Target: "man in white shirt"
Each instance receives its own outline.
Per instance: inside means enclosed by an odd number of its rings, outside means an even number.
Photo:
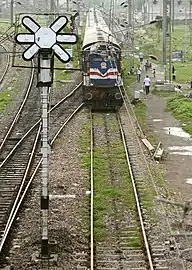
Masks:
[[[140,82],[141,74],[141,69],[142,68],[138,67],[137,72],[137,81]]]
[[[147,74],[144,80],[144,84],[146,93],[147,96],[149,94],[149,90],[151,82],[150,78],[149,78]]]

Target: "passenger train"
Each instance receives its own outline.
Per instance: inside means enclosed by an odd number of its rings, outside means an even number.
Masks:
[[[109,110],[118,109],[123,103],[122,90],[123,82],[121,76],[121,48],[117,41],[109,29],[100,11],[95,9],[90,9],[87,15],[85,31],[82,50],[82,63],[83,85],[83,100],[85,104],[89,106],[93,109],[100,109]]]

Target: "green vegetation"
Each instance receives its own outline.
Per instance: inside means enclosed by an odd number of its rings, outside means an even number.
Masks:
[[[124,210],[128,207],[134,210],[133,215],[135,211],[135,199],[132,190],[132,185],[130,181],[124,150],[120,138],[119,141],[111,142],[109,146],[104,145],[95,147],[94,150],[94,221],[94,237],[97,242],[105,241],[108,235],[110,239],[111,232],[109,229],[108,219],[113,221],[124,219]],[[87,180],[90,185],[89,173],[90,171],[90,125],[85,125],[79,142],[82,155],[83,165],[87,172]],[[140,232],[136,232],[132,241],[127,244],[130,246],[141,246],[141,240]],[[111,119],[108,119],[108,128],[113,132],[118,132],[118,126],[115,120]],[[119,213],[114,213],[114,201],[116,199],[120,202],[122,211]],[[98,117],[94,121],[94,125],[100,126],[103,124],[102,117]],[[89,213],[85,212],[85,225],[88,226],[89,220]],[[110,170],[111,163],[115,165],[115,172],[111,176]],[[118,176],[118,182],[117,179],[117,174]]]
[[[63,81],[68,79],[69,75],[68,71],[64,70],[56,70],[55,72],[55,76],[54,80],[59,81]]]
[[[173,98],[168,101],[168,109],[172,111],[176,119],[180,120],[183,125],[183,129],[187,132],[192,135],[192,120],[191,122],[192,116],[192,103],[189,99],[182,96],[178,96],[177,94],[177,96]]]
[[[182,25],[175,25],[175,29],[172,35],[172,56],[174,56],[174,52],[183,51],[184,53],[184,42],[185,38],[184,37],[186,33],[186,62],[182,63],[183,62],[174,62],[173,64],[176,70],[176,82],[181,83],[186,83],[192,79],[191,70],[192,62],[192,46],[190,46],[190,36],[189,27]],[[135,40],[135,47],[140,47],[142,51],[146,54],[151,54],[155,55],[159,61],[151,60],[152,62],[161,64],[162,58],[162,34],[161,27],[158,23],[155,25],[149,25],[142,28],[137,31],[134,36]],[[169,38],[167,38],[167,59],[169,59]],[[143,33],[150,33],[150,36]],[[168,69],[168,63],[167,65],[167,71]]]
[[[177,96],[178,96],[176,92],[172,91],[165,91],[167,90],[163,91],[164,90],[160,91],[155,91],[154,89],[153,94],[157,95],[161,97],[170,98]]]
[[[182,63],[178,62],[176,62],[173,64],[176,70],[176,82],[181,83],[187,83],[192,80],[192,74],[191,70],[192,64],[191,62]]]
[[[124,59],[122,66],[123,66],[123,78],[125,89],[126,89],[128,94],[131,96],[132,96],[132,93],[129,87],[130,85],[136,81],[136,75],[129,75],[128,72],[129,72],[132,65],[131,60],[129,59]],[[136,61],[135,62],[135,68],[136,68],[139,62],[138,60]]]
[[[6,30],[10,28],[10,22],[8,21],[0,21],[0,32],[2,33],[6,31]]]
[[[3,112],[7,104],[9,104],[12,100],[12,94],[10,90],[7,90],[1,93],[0,94],[0,112]]]

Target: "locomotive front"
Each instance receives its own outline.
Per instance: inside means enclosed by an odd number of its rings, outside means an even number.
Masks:
[[[99,12],[92,11],[92,18],[90,13],[87,21],[88,27],[86,27],[85,36],[83,46],[83,100],[85,104],[92,107],[92,109],[96,109],[113,110],[119,108],[123,102],[122,93],[121,64],[121,49],[113,37],[110,41],[111,34]]]

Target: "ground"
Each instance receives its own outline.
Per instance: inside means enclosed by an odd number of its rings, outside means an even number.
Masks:
[[[165,173],[165,178],[172,189],[175,193],[178,200],[185,199],[183,200],[188,200],[191,198],[192,188],[192,148],[191,143],[192,139],[188,134],[183,131],[180,121],[176,120],[172,115],[166,108],[167,98],[151,93],[147,98],[144,93],[141,96],[142,101],[146,104],[147,108],[147,120],[148,128],[157,139],[161,141],[166,153],[163,159],[160,163],[159,166],[164,169]],[[162,69],[156,65],[156,78],[153,80],[151,71],[148,72],[149,77],[151,78],[153,82],[157,79],[157,80],[162,79],[163,75]],[[136,82],[132,84],[131,88],[133,91],[142,89],[143,79],[140,84]]]

